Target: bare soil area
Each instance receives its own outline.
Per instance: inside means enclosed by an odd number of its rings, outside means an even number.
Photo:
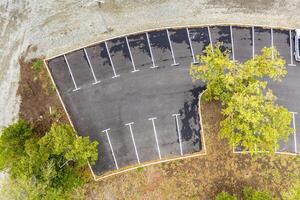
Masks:
[[[21,67],[20,74],[21,74],[19,86],[18,90],[18,94],[21,98],[21,101],[19,113],[19,117],[24,119],[32,124],[36,133],[39,134],[43,134],[48,131],[50,127],[53,122],[68,123],[66,115],[60,102],[57,94],[45,66],[43,66],[38,70],[33,70],[32,64],[38,59],[34,59],[28,62],[25,61],[24,57],[19,59],[19,63]]]
[[[202,104],[202,111],[204,128],[207,150],[207,155],[205,156],[162,164],[139,169],[120,175],[115,176],[98,182],[91,182],[83,189],[75,193],[74,198],[80,194],[87,199],[189,199],[193,199],[210,200],[215,198],[216,194],[222,191],[238,194],[240,198],[243,187],[248,186],[261,190],[266,189],[270,190],[275,196],[280,197],[282,192],[289,188],[293,182],[300,179],[300,162],[294,156],[278,155],[259,155],[253,158],[249,155],[233,154],[232,149],[225,140],[220,140],[218,136],[219,126],[219,122],[222,118],[220,111],[220,104],[216,102]]]

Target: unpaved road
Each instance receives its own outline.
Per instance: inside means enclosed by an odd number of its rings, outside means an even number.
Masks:
[[[294,0],[183,0],[179,1],[175,0],[106,0],[105,4],[100,7],[92,0],[48,0],[42,2],[38,0],[0,0],[0,7],[0,111],[0,128],[10,123],[13,119],[17,118],[19,99],[16,94],[18,85],[19,69],[18,58],[27,48],[30,45],[37,47],[37,51],[30,51],[27,57],[33,57],[43,55],[48,57],[103,39],[131,32],[167,26],[186,25],[194,25],[224,23],[240,23],[292,27],[290,28],[300,27],[300,23],[298,11],[300,10],[300,0]],[[112,29],[111,33],[106,33],[107,29]]]

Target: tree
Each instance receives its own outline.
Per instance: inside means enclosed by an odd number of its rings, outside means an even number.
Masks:
[[[243,147],[243,150],[248,150],[254,153],[258,151],[265,151],[274,152],[278,147],[278,143],[279,139],[286,139],[293,130],[289,125],[291,124],[291,113],[285,108],[274,103],[275,98],[271,91],[267,91],[264,96],[260,87],[264,88],[265,84],[260,86],[257,84],[251,84],[243,91],[239,93],[234,93],[227,105],[221,112],[227,117],[221,122],[221,127],[220,134],[221,138],[225,138],[228,139],[231,145],[239,145]]]
[[[0,139],[0,160],[2,161],[1,169],[6,170],[10,176],[10,184],[14,184],[16,189],[21,194],[15,194],[11,193],[16,198],[27,199],[66,199],[71,192],[77,187],[86,182],[87,178],[83,174],[89,161],[93,164],[97,159],[97,141],[90,142],[88,137],[77,137],[73,129],[68,125],[64,125],[52,124],[50,131],[43,136],[37,137],[33,134],[32,130],[28,124],[21,120],[4,129]],[[11,153],[7,154],[3,153],[1,150]]]
[[[190,70],[190,75],[194,81],[199,80],[206,84],[205,100],[221,100],[222,103],[226,104],[234,93],[243,91],[250,83],[256,82],[267,83],[261,80],[267,78],[273,80],[280,81],[283,76],[287,74],[285,67],[285,61],[280,56],[277,50],[273,48],[263,48],[260,55],[243,63],[236,62],[230,59],[229,51],[221,52],[221,43],[217,43],[215,47],[208,45],[204,51],[204,54],[198,57],[200,64],[192,64]]]
[[[203,55],[198,57],[200,61],[200,65],[192,65],[190,69],[190,75],[194,81],[199,80],[206,84],[206,89],[204,97],[205,100],[220,100],[223,106],[221,111],[225,117],[221,124],[220,136],[229,140],[230,144],[234,146],[241,145],[244,149],[252,152],[263,151],[267,151],[274,152],[278,145],[278,141],[282,139],[286,140],[293,131],[290,127],[291,121],[291,115],[287,109],[275,103],[276,97],[273,95],[271,90],[267,88],[267,79],[271,81],[281,81],[281,79],[287,72],[285,68],[285,62],[280,56],[277,50],[272,48],[263,48],[260,55],[243,63],[230,60],[229,51],[222,52],[220,48],[222,44],[217,44],[215,48],[210,46],[206,48]]]
[[[14,166],[18,163],[20,159],[26,155],[25,150],[25,145],[27,140],[33,137],[32,133],[32,129],[30,125],[23,120],[20,120],[15,123],[11,125],[6,128],[4,128],[0,136],[0,171],[7,171],[8,173],[12,173]]]

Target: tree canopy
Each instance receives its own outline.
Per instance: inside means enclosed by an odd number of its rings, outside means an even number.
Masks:
[[[20,190],[16,193],[12,195],[18,196],[23,199],[65,199],[68,194],[75,188],[83,184],[88,179],[83,174],[89,161],[93,164],[98,158],[97,148],[98,142],[90,142],[89,138],[77,136],[73,129],[68,125],[63,125],[53,124],[49,132],[44,135],[39,137],[34,134],[32,128],[25,121],[21,120],[4,129],[0,137],[0,169],[7,172],[10,176],[10,183]]]
[[[267,86],[269,81],[280,81],[287,73],[285,66],[285,62],[280,56],[278,52],[275,48],[262,48],[261,54],[243,63],[231,60],[229,51],[222,52],[220,43],[213,47],[209,45],[204,51],[204,55],[198,56],[200,63],[196,65],[192,64],[190,71],[190,75],[194,81],[199,80],[206,84],[206,89],[204,97],[205,100],[220,100],[223,106],[221,111],[225,117],[221,124],[220,136],[229,140],[229,143],[234,146],[240,146],[244,149],[252,152],[263,151],[274,152],[278,145],[280,139],[286,140],[293,131],[290,127],[291,121],[291,115],[287,109],[280,105],[276,104],[276,97]]]

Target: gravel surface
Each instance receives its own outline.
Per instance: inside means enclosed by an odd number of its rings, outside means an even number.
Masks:
[[[44,55],[48,57],[97,41],[122,34],[161,27],[184,25],[197,25],[223,23],[240,23],[275,26],[281,26],[294,28],[300,26],[299,14],[300,4],[300,0],[183,0],[179,1],[175,0],[107,0],[99,9],[98,4],[91,0],[48,0],[42,2],[38,0],[1,0],[0,5],[0,102],[0,128],[8,124],[18,116],[19,104],[20,100],[17,96],[17,92],[19,76],[19,68],[18,59],[23,52],[25,52],[29,45],[36,46],[38,51],[31,50],[28,55],[28,58]]]

